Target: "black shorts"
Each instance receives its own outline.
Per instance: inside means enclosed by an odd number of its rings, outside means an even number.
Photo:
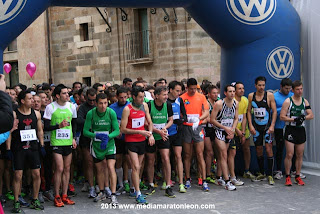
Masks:
[[[71,154],[73,149],[72,150],[72,146],[52,146],[52,152],[54,153],[61,154],[63,156],[67,156]]]
[[[169,135],[169,139],[171,146],[182,146],[182,139],[181,132],[178,132],[177,134],[170,136]]]
[[[86,137],[81,134],[79,141],[79,145],[81,149],[85,148],[90,149],[90,145],[92,140],[91,139],[91,138]]]
[[[286,140],[294,144],[302,144],[306,142],[306,132],[304,127],[298,127],[290,126],[286,126],[285,129],[285,136],[284,134],[285,140]]]
[[[16,170],[23,170],[25,167],[25,163],[31,169],[37,169],[41,168],[40,154],[38,150],[24,149],[20,150],[13,151],[13,169]]]
[[[116,155],[114,154],[110,155],[108,155],[104,158],[107,160],[113,159],[116,160]],[[103,161],[104,159],[101,160],[96,158],[92,156],[93,160],[94,163],[98,163]]]
[[[126,142],[126,146],[127,150],[138,154],[138,155],[142,155],[145,154],[146,146],[146,141],[141,141],[143,142]]]
[[[225,142],[226,143],[233,143],[230,141],[233,141],[233,139],[227,139],[228,134],[223,130],[215,129],[215,135],[217,139]]]
[[[215,131],[213,127],[206,127],[204,128],[205,130],[205,137],[210,137],[210,140],[213,141],[215,140]]]
[[[0,147],[0,159],[5,160],[6,158],[6,143],[3,143]]]
[[[115,142],[116,149],[116,153],[117,155],[120,154],[126,154],[126,148],[125,150],[126,145],[125,141],[121,139],[114,138]]]
[[[149,146],[147,142],[146,145],[146,152],[149,153],[154,153],[156,152],[156,148],[161,149],[170,149],[170,142],[169,138],[167,141],[163,141],[162,139],[160,140],[156,140],[154,145],[153,146]]]
[[[263,126],[255,128],[256,132],[256,135],[253,135],[253,139],[255,146],[263,146],[263,142],[265,139],[266,145],[268,141],[269,143],[270,138],[270,135],[267,133],[269,128],[265,126]]]

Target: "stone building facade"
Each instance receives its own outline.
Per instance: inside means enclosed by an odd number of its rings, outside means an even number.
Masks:
[[[136,8],[87,8],[53,7],[43,14],[24,32],[17,38],[17,52],[5,52],[4,61],[10,61],[17,60],[19,65],[19,81],[26,84],[48,82],[51,78],[53,83],[62,83],[70,85],[75,81],[84,82],[88,84],[98,82],[105,82],[120,83],[125,76],[134,79],[141,77],[151,83],[162,76],[169,81],[175,79],[180,80],[184,78],[194,77],[200,81],[208,79],[215,83],[220,77],[220,48],[187,13],[183,8],[150,9]],[[28,61],[33,61],[39,68],[33,78],[28,77],[25,68]]]

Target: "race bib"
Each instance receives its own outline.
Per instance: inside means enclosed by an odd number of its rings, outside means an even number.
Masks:
[[[161,123],[163,124],[153,124],[153,127],[159,130],[163,129],[165,127],[165,123]]]
[[[70,139],[71,135],[70,129],[57,129],[56,132],[56,139],[66,140]]]
[[[174,113],[173,116],[173,120],[180,119],[180,115],[178,113]]]
[[[22,143],[23,142],[28,141],[32,141],[37,140],[37,137],[35,129],[32,129],[28,130],[20,130],[20,135]]]
[[[228,127],[232,127],[233,123],[233,119],[222,119],[221,124],[224,126]]]
[[[257,117],[265,117],[266,115],[266,109],[264,108],[254,108],[254,116]]]
[[[132,128],[139,128],[144,126],[145,121],[145,117],[140,117],[142,118],[138,118],[132,119]]]
[[[238,116],[238,123],[242,123],[243,119],[243,114],[239,115]]]
[[[191,121],[192,121],[193,118],[198,118],[198,120],[200,116],[198,115],[200,114],[188,114],[187,117],[189,123],[191,119]],[[191,123],[192,123],[192,122],[191,122]]]
[[[105,134],[109,135],[109,131],[99,131],[95,132],[95,134]],[[95,138],[94,141],[99,141],[99,142],[102,140]]]
[[[50,132],[44,132],[44,142],[50,142],[50,138],[51,136]]]

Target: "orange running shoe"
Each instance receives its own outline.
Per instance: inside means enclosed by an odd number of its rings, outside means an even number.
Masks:
[[[68,186],[70,191],[74,192],[75,190],[74,185],[70,183]]]
[[[292,186],[291,177],[289,176],[285,178],[287,179],[286,180],[285,185],[288,186]]]
[[[203,181],[202,178],[198,178],[198,185],[201,186],[203,185]]]
[[[70,197],[69,199],[67,195],[63,195],[62,198],[62,202],[67,205],[73,205],[76,203],[74,201],[70,200]]]
[[[62,201],[60,196],[58,194],[56,197],[55,195],[54,204],[56,207],[64,207],[64,203]]]
[[[300,176],[296,178],[295,179],[295,183],[300,186],[306,185],[305,184],[302,180]]]

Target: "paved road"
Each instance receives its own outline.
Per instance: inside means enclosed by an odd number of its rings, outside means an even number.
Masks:
[[[183,194],[177,192],[178,186],[173,187],[177,197],[173,199],[164,196],[164,191],[159,189],[153,196],[148,197],[148,202],[153,205],[158,204],[207,204],[214,204],[215,208],[202,210],[180,209],[174,211],[169,209],[156,210],[156,209],[141,210],[117,209],[111,211],[101,209],[101,203],[95,203],[87,198],[85,193],[78,192],[78,195],[73,198],[77,204],[73,206],[67,206],[63,208],[57,208],[53,206],[53,203],[49,202],[44,203],[45,211],[37,211],[27,208],[23,208],[24,213],[45,213],[56,214],[69,213],[77,214],[111,213],[145,213],[147,212],[151,214],[156,213],[160,213],[164,214],[173,212],[178,213],[223,213],[252,213],[256,214],[261,213],[315,213],[320,213],[320,176],[307,175],[305,186],[301,187],[294,184],[291,188],[284,186],[284,178],[280,181],[276,180],[276,184],[273,186],[268,185],[267,182],[256,182],[254,183],[247,179],[244,179],[245,185],[237,188],[237,191],[227,191],[221,187],[210,184],[210,192],[203,192],[194,184],[187,193]],[[118,199],[120,204],[135,204],[134,199],[130,199],[127,195],[121,195]],[[12,202],[7,203],[4,209],[6,213],[10,213]],[[76,186],[76,190],[80,190],[81,186]]]

